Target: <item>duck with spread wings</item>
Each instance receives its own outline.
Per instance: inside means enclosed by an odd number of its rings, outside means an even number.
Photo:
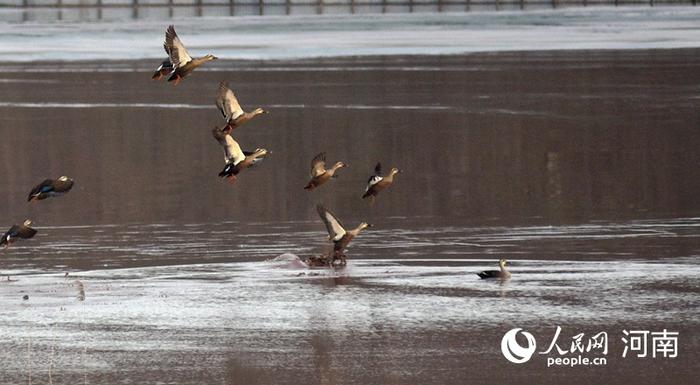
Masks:
[[[197,68],[209,61],[217,59],[216,56],[209,54],[202,57],[192,58],[176,33],[173,24],[166,29],[165,35],[164,48],[168,56],[168,60],[164,61],[154,74],[153,78],[158,79],[162,77],[169,71],[167,79],[168,82],[174,81],[175,86],[179,84],[181,80]]]
[[[346,263],[346,257],[344,253],[345,249],[352,240],[359,235],[360,232],[366,228],[373,226],[365,222],[360,223],[356,228],[350,230],[346,230],[334,214],[332,213],[322,205],[318,203],[317,207],[317,211],[319,215],[324,223],[329,234],[329,238],[333,243],[333,253],[329,260],[329,265],[334,265],[337,260],[339,264],[344,266]]]
[[[311,191],[325,183],[332,178],[337,176],[336,174],[337,170],[348,166],[343,162],[336,162],[330,169],[326,169],[325,164],[326,159],[325,152],[321,152],[312,159],[311,166],[311,179],[304,188],[305,189]]]
[[[375,171],[373,175],[369,178],[367,186],[364,195],[361,197],[364,199],[370,197],[373,204],[375,199],[379,193],[387,188],[393,184],[395,175],[402,171],[397,168],[392,168],[389,174],[385,176],[381,176],[381,163],[378,162],[375,167]]]
[[[215,127],[212,132],[214,137],[222,147],[224,151],[226,165],[223,170],[219,173],[219,177],[226,177],[230,183],[234,183],[240,171],[244,169],[252,166],[264,158],[270,152],[266,149],[257,149],[251,152],[247,151],[243,151],[237,141],[232,138],[231,133],[231,129],[228,125],[222,129]]]
[[[232,89],[231,89],[226,81],[222,81],[219,85],[219,90],[216,102],[217,107],[223,116],[226,123],[231,129],[234,129],[249,121],[258,115],[267,113],[269,112],[261,108],[257,108],[249,112],[244,111],[240,105],[240,104]]]

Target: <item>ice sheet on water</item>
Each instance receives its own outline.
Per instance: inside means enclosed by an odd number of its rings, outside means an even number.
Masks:
[[[5,61],[46,61],[155,59],[165,57],[162,47],[164,28],[171,22],[175,25],[183,41],[194,56],[211,52],[224,59],[288,59],[316,57],[383,55],[414,55],[456,54],[472,52],[571,49],[641,49],[700,47],[699,9],[694,7],[648,8],[594,8],[503,12],[365,15],[230,17],[180,18],[168,21],[140,20],[123,20],[79,23],[73,22],[32,22],[0,24],[0,53]]]

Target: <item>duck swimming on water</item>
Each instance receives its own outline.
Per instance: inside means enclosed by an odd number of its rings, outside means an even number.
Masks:
[[[234,140],[230,134],[232,130],[230,126],[226,126],[222,129],[215,127],[212,132],[214,137],[224,149],[225,160],[226,164],[223,170],[219,173],[219,177],[226,177],[230,183],[234,183],[237,178],[237,174],[244,169],[250,167],[259,161],[267,155],[269,151],[265,149],[257,149],[253,152],[243,151],[238,143]]]
[[[325,169],[325,151],[317,155],[312,159],[311,166],[311,178],[307,185],[303,188],[307,190],[312,190],[325,183],[332,178],[337,176],[336,173],[338,169],[345,167],[348,165],[342,162],[337,162],[329,169]]]
[[[173,24],[166,29],[165,36],[164,48],[169,57],[170,62],[172,65],[172,69],[167,79],[168,82],[175,81],[174,85],[178,85],[181,80],[188,75],[195,69],[209,61],[217,59],[217,57],[210,54],[197,58],[192,58],[189,54],[176,33]]]
[[[10,244],[14,242],[18,239],[29,239],[35,236],[38,230],[31,228],[32,221],[28,219],[20,225],[14,225],[4,234],[0,240],[0,246],[7,248]]]
[[[342,266],[346,265],[346,258],[344,251],[348,244],[364,229],[373,226],[365,222],[360,223],[357,228],[350,230],[345,230],[345,229],[337,218],[327,209],[323,205],[319,204],[317,206],[317,211],[319,215],[324,223],[329,234],[329,239],[334,243],[333,254],[330,258],[329,264],[333,265],[337,259]]]
[[[216,102],[217,107],[225,119],[227,125],[234,129],[244,124],[258,115],[267,113],[269,112],[261,108],[257,108],[250,112],[245,112],[241,107],[233,91],[229,87],[227,81],[222,81],[219,85],[219,91]]]
[[[511,276],[511,274],[506,268],[507,261],[504,259],[500,259],[499,264],[500,270],[488,270],[477,273],[478,276],[483,279],[496,278],[505,279],[509,279]]]
[[[74,180],[66,176],[62,176],[57,179],[46,179],[32,189],[28,196],[27,201],[40,200],[46,199],[46,198],[59,196],[66,193],[71,190],[74,184]]]

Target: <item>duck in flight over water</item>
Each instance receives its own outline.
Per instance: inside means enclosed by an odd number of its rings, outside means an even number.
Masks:
[[[390,186],[394,181],[394,176],[402,171],[397,168],[392,168],[390,172],[387,176],[381,176],[381,163],[378,162],[375,167],[374,174],[369,178],[367,186],[364,195],[361,197],[364,199],[370,196],[373,205],[375,199],[379,192],[383,191]]]
[[[223,116],[227,125],[234,129],[249,121],[258,115],[267,113],[269,112],[261,108],[257,108],[250,112],[245,112],[240,105],[238,100],[226,81],[222,81],[219,85],[219,92],[216,101],[216,105]]]
[[[337,162],[329,169],[325,169],[325,160],[326,162],[325,151],[317,155],[312,159],[311,166],[311,178],[307,185],[303,188],[310,191],[325,183],[333,177],[337,177],[336,173],[338,169],[348,166],[343,162]]]
[[[169,57],[172,69],[167,79],[168,82],[175,81],[174,85],[178,85],[183,78],[187,76],[200,66],[209,61],[217,59],[217,57],[210,54],[197,58],[192,58],[189,54],[175,31],[174,26],[172,24],[166,29],[165,36],[164,48]]]
[[[46,199],[46,198],[59,196],[66,193],[71,190],[74,184],[74,180],[66,176],[62,176],[57,179],[46,179],[32,189],[28,196],[28,201],[34,201]]]
[[[6,248],[10,246],[10,244],[14,242],[18,239],[29,239],[35,236],[38,230],[31,228],[32,221],[28,219],[20,225],[14,225],[4,234],[0,240],[0,246]]]
[[[238,173],[244,169],[250,167],[258,162],[270,152],[265,149],[257,149],[253,152],[243,151],[237,141],[234,140],[230,134],[232,130],[230,126],[225,126],[222,129],[215,127],[212,132],[214,137],[222,147],[224,151],[226,165],[223,170],[219,173],[219,177],[226,177],[230,183],[234,183],[237,179]]]

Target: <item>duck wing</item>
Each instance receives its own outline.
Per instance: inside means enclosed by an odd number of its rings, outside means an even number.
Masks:
[[[374,172],[374,173],[376,176],[380,176],[381,174],[381,164],[382,163],[378,162],[375,167]]]
[[[173,25],[170,25],[167,29],[165,35],[165,40],[164,44],[165,50],[168,54],[171,62],[174,68],[178,68],[193,60],[189,54],[176,33]]]
[[[340,240],[346,233],[346,231],[343,227],[339,220],[327,209],[323,205],[319,204],[317,206],[317,210],[321,218],[324,223],[329,234],[329,238],[334,241]]]
[[[30,201],[36,196],[37,196],[42,193],[46,193],[52,191],[53,191],[53,184],[52,186],[53,181],[50,179],[46,179],[33,188],[30,192],[28,196],[28,201]]]
[[[476,274],[482,279],[493,278],[498,278],[501,276],[501,272],[498,270],[487,270]]]
[[[219,91],[216,102],[216,106],[220,111],[227,122],[240,116],[244,113],[233,91],[229,87],[227,81],[222,81],[219,85]]]
[[[368,192],[372,187],[384,179],[381,175],[381,164],[377,163],[374,174],[368,179],[367,186],[365,192]]]
[[[312,177],[316,177],[325,173],[326,172],[325,165],[325,152],[322,152],[317,155],[312,159],[311,166],[311,175]]]
[[[162,62],[159,67],[155,70],[154,77],[162,71],[167,71],[172,70],[173,67],[171,62],[169,58],[170,56],[167,47],[165,47],[166,51],[168,54],[168,58],[162,61]]]
[[[231,135],[225,135],[225,143],[224,148],[225,156],[228,162],[232,162],[235,165],[244,160],[245,156],[239,144],[233,139]]]
[[[383,177],[382,177],[378,175],[374,175],[369,178],[368,183],[366,187],[365,194],[377,184],[383,180]]]
[[[221,129],[218,127],[214,127],[212,130],[212,134],[213,136],[221,146],[225,146],[226,144],[226,138],[225,138],[227,134]]]

